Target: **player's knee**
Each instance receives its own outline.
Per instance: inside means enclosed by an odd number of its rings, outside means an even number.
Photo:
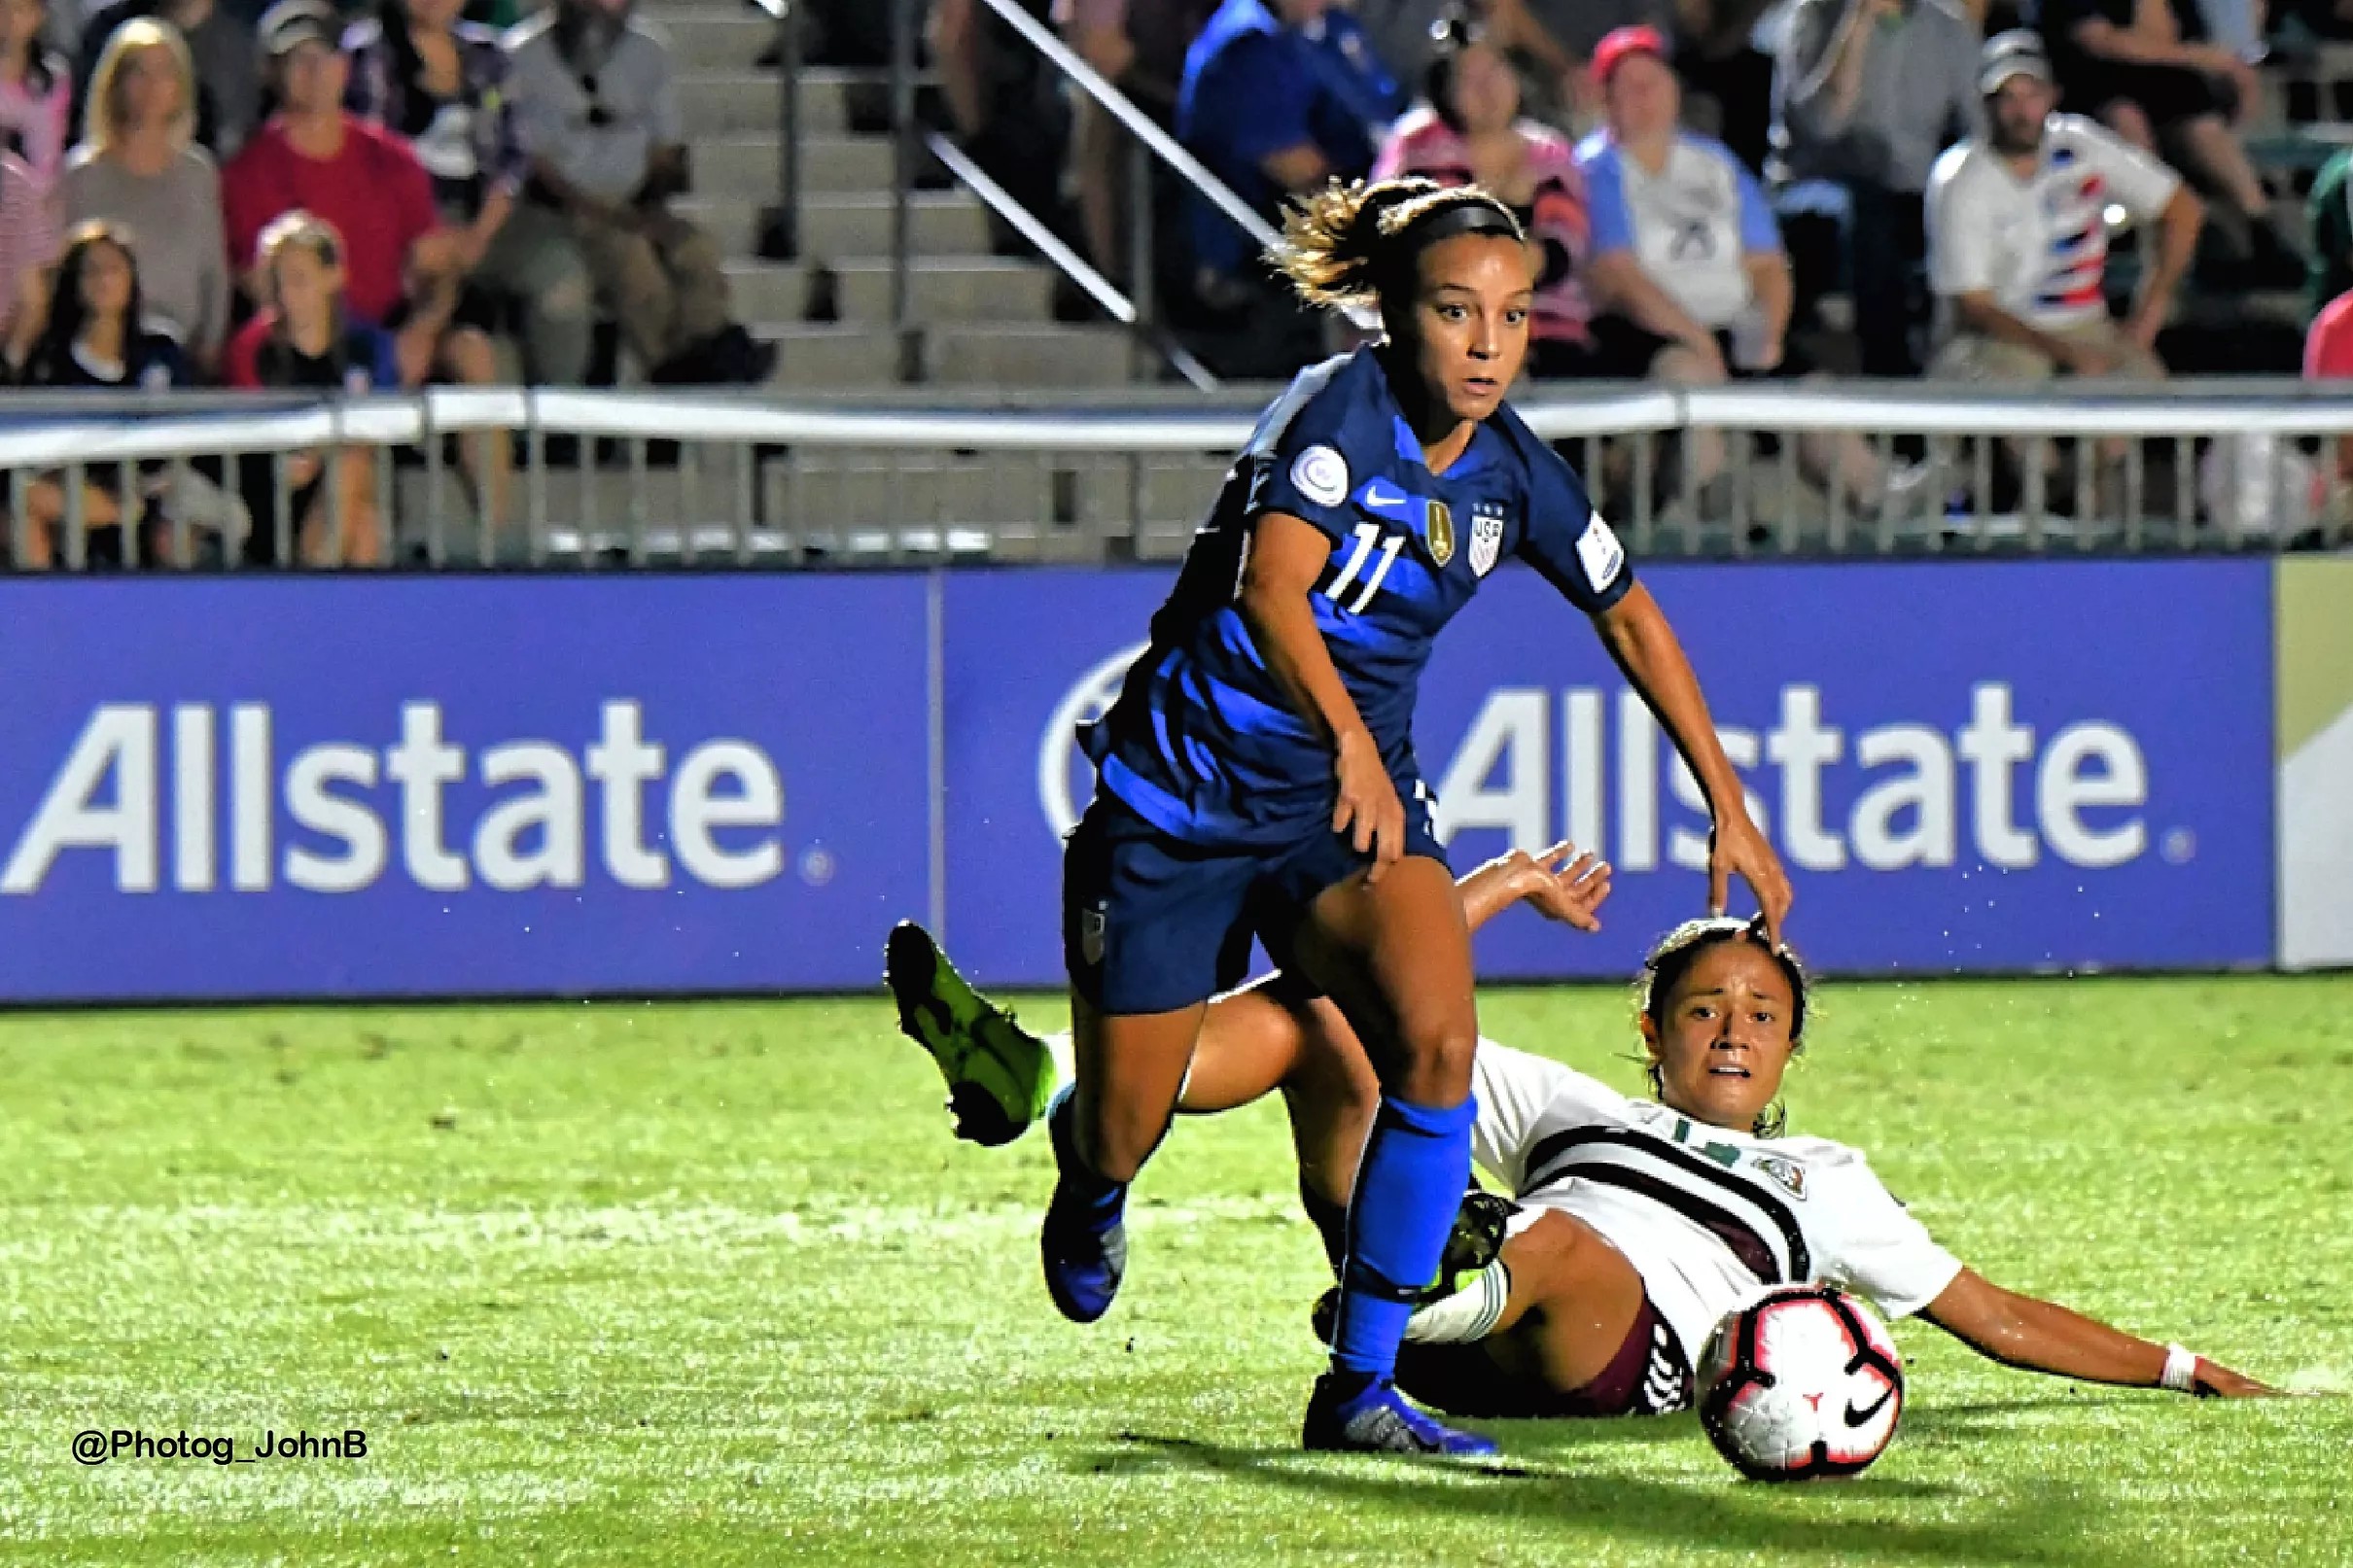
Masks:
[[[1444,1106],[1458,1103],[1468,1092],[1477,1038],[1474,1020],[1450,1012],[1423,1018],[1403,1020],[1401,1046],[1405,1066],[1389,1090],[1416,1103]]]

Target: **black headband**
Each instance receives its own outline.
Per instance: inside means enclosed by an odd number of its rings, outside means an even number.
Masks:
[[[1491,234],[1522,241],[1525,237],[1517,220],[1492,201],[1483,199],[1450,202],[1411,222],[1398,237],[1413,254],[1443,240],[1468,234]]]

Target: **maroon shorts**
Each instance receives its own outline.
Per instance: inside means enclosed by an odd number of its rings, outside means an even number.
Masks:
[[[1580,1388],[1563,1394],[1500,1368],[1489,1353],[1485,1342],[1401,1346],[1397,1370],[1398,1386],[1419,1402],[1457,1416],[1499,1418],[1602,1417],[1668,1413],[1687,1408],[1693,1399],[1693,1376],[1687,1359],[1668,1327],[1646,1296],[1621,1345],[1601,1373]]]

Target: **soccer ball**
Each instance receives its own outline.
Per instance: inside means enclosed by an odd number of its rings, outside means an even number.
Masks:
[[[1709,1340],[1699,1370],[1702,1425],[1720,1453],[1746,1477],[1760,1481],[1796,1481],[1860,1473],[1884,1450],[1894,1436],[1905,1396],[1901,1359],[1887,1331],[1868,1307],[1851,1297],[1824,1286],[1778,1287],[1724,1319]]]

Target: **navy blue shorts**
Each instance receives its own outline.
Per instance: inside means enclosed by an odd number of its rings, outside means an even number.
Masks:
[[[1289,939],[1314,897],[1372,862],[1325,822],[1312,822],[1298,842],[1276,848],[1211,848],[1179,840],[1152,825],[1116,798],[1100,789],[1065,844],[1063,930],[1066,965],[1075,992],[1102,1014],[1130,1015],[1174,1011],[1232,989],[1246,979],[1253,936],[1279,966],[1289,966]],[[1426,791],[1400,781],[1407,826],[1406,854],[1447,862],[1436,837]]]

